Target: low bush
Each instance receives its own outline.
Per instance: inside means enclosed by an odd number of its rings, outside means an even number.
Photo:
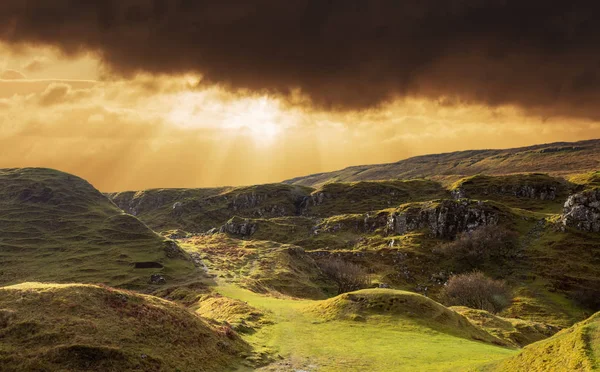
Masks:
[[[492,279],[486,276],[482,272],[476,271],[474,272],[451,276],[441,292],[442,301],[449,306],[466,306],[471,308],[485,310],[494,313],[498,313],[509,305],[512,299],[512,293],[504,281]]]
[[[479,268],[485,263],[493,260],[495,264],[502,260],[515,257],[519,247],[518,234],[503,227],[490,225],[481,227],[473,231],[460,234],[454,241],[440,245],[441,252],[446,256],[459,263],[465,265],[469,269]]]
[[[347,261],[336,258],[331,258],[317,262],[325,275],[335,282],[338,288],[338,294],[349,292],[369,287],[371,283],[370,276],[362,267]]]

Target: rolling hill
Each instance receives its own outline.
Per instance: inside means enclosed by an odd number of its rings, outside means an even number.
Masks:
[[[198,276],[200,273],[188,256],[173,242],[159,236],[138,219],[125,213],[87,182],[75,176],[49,169],[48,168],[0,169],[0,285],[8,285],[31,281],[70,283],[101,283],[113,286],[148,291],[156,288],[159,282],[177,282]],[[154,284],[150,283],[152,275],[156,275]]]
[[[315,187],[330,182],[348,182],[370,180],[383,180],[425,178],[454,180],[461,178],[478,174],[497,175],[538,172],[559,175],[586,173],[600,168],[600,139],[575,142],[561,142],[518,148],[498,150],[474,150],[418,156],[399,161],[395,163],[371,165],[354,166],[337,171],[321,173],[299,177],[283,181],[283,183]]]

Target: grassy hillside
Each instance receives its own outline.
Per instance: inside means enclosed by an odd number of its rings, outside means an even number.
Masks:
[[[530,345],[524,348],[522,352],[495,365],[484,369],[486,371],[525,371],[530,372],[555,371],[560,372],[579,371],[583,372],[600,370],[600,312],[588,319],[562,331],[550,338]]]
[[[520,148],[500,150],[474,150],[414,157],[394,163],[348,167],[342,170],[299,177],[284,181],[285,183],[316,187],[329,182],[345,182],[371,180],[381,180],[421,178],[456,179],[477,174],[500,175],[519,173],[541,172],[559,175],[582,173],[599,170],[600,166],[600,140],[589,140],[569,143],[565,142],[553,143]]]
[[[411,321],[441,332],[448,333],[458,337],[483,341],[501,345],[504,342],[475,326],[465,317],[426,297],[415,293],[388,289],[367,289],[354,292],[346,293],[319,303],[310,308],[309,311],[327,320],[347,320],[373,322],[379,323],[384,322]]]
[[[468,318],[472,323],[488,332],[492,335],[497,337],[516,347],[522,347],[531,343],[545,339],[553,335],[558,331],[557,327],[551,326],[541,323],[519,319],[507,318],[492,314],[484,310],[474,309],[462,306],[452,306],[450,309]]]
[[[92,285],[70,284],[61,285],[51,284],[26,283],[18,285],[0,288],[0,370],[7,372],[33,371],[218,371],[230,370],[240,364],[239,355],[250,350],[249,346],[236,335],[225,332],[223,328],[210,325],[205,321],[173,303],[156,298]]]
[[[151,275],[160,273],[170,284],[199,274],[187,255],[174,244],[160,237],[135,217],[125,214],[103,195],[81,178],[53,170],[28,168],[24,169],[0,169],[0,285],[7,285],[30,281],[101,283],[113,286],[149,290],[155,286],[149,284]]]
[[[233,239],[221,234],[208,236],[196,237],[185,241],[182,246],[187,252],[200,255],[211,271],[220,276],[259,293],[270,293],[277,296],[283,295],[296,297],[317,299],[326,298],[328,293],[334,293],[334,286],[323,275],[313,259],[299,247],[275,242],[254,240],[250,241]]]
[[[133,192],[126,192],[107,194],[120,208],[140,218],[157,232],[175,229],[179,229],[196,233],[219,227],[233,216],[256,218],[263,218],[294,215],[298,214],[299,205],[303,198],[309,195],[312,189],[299,186],[293,186],[282,184],[272,184],[244,187],[230,188],[194,189],[157,189]]]
[[[263,326],[254,333],[243,337],[256,348],[256,352],[263,351],[280,355],[282,359],[260,370],[265,371],[291,371],[296,370],[329,372],[338,371],[454,371],[467,370],[495,360],[499,360],[517,354],[516,350],[464,337],[465,331],[452,325],[443,331],[432,328],[429,323],[435,322],[430,313],[411,318],[384,314],[371,316],[369,321],[336,319],[325,320],[314,313],[314,309],[325,306],[335,300],[318,301],[278,298],[257,294],[231,285],[222,284],[216,288],[223,295],[243,301],[268,314],[273,324]],[[431,301],[419,296],[425,302]],[[453,331],[462,335],[457,337]]]

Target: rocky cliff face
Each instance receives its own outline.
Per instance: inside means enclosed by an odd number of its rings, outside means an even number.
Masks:
[[[595,189],[593,190],[589,190],[569,196],[564,205],[564,210],[561,219],[562,224],[567,227],[572,227],[581,230],[591,232],[600,232],[600,189]]]
[[[372,233],[379,230],[388,235],[402,235],[412,231],[421,230],[428,230],[431,236],[438,238],[451,239],[461,232],[470,231],[484,225],[496,225],[500,217],[500,211],[495,207],[484,202],[464,199],[458,201],[445,199],[440,201],[421,203],[415,203],[393,212],[383,211],[361,215],[350,215],[343,219],[325,220],[315,228],[319,231],[334,233],[343,230],[349,230],[361,233]]]
[[[479,194],[487,195],[491,194],[495,194],[513,196],[519,198],[524,198],[544,200],[555,200],[557,196],[558,188],[552,185],[503,185],[501,186],[495,186],[487,188],[481,190],[477,190]],[[472,196],[473,192],[465,188],[460,187],[451,191],[452,196],[456,199],[466,198]]]
[[[405,234],[411,231],[426,229],[435,237],[448,239],[453,238],[459,233],[473,230],[481,226],[490,225],[497,225],[499,218],[499,211],[493,207],[481,201],[462,200],[458,201],[448,200],[444,200],[438,203],[425,203],[419,206],[412,206],[403,211],[396,212],[389,215],[386,228],[388,233],[401,234]]]
[[[234,217],[226,223],[220,227],[219,232],[243,237],[247,237],[252,235],[256,232],[257,228],[257,224],[248,219],[238,218],[240,217]]]
[[[466,198],[475,198],[479,199],[488,196],[498,195],[515,197],[522,199],[536,199],[546,201],[551,201],[564,194],[565,191],[568,186],[564,181],[544,174],[530,174],[528,175],[513,175],[492,177],[490,176],[480,175],[468,178],[462,181],[451,191],[452,195],[455,199]]]

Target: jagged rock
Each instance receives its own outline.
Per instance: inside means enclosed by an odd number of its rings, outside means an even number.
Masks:
[[[215,228],[211,228],[211,229],[205,232],[204,235],[211,235],[215,234],[219,232],[219,229]]]
[[[600,232],[600,189],[593,189],[569,196],[564,205],[564,210],[561,219],[562,224],[567,227],[572,227],[580,230],[592,232]]]
[[[168,258],[172,258],[187,259],[186,253],[179,246],[176,242],[170,240],[165,242],[164,247],[165,253]]]
[[[330,198],[330,195],[324,192],[316,192],[308,196],[303,197],[297,202],[298,206],[298,214],[302,214],[307,212],[312,206],[317,206],[324,203],[325,199]]]
[[[243,236],[251,236],[256,232],[257,228],[257,224],[248,219],[245,219],[234,217],[221,227],[219,231],[222,233],[226,233],[234,235]]]
[[[451,190],[451,196],[455,199],[462,199],[468,197],[466,196],[466,192],[465,190],[461,188],[456,188],[458,189]]]
[[[166,280],[162,275],[158,274],[152,274],[150,278],[150,283],[152,284],[159,285],[166,284]]]
[[[186,238],[190,236],[190,233],[180,229],[174,229],[176,230],[172,230],[161,232],[161,235],[169,239],[182,239]]]
[[[462,200],[458,201],[448,200],[444,200],[438,203],[432,204],[427,203],[423,205],[415,207],[410,207],[403,211],[390,214],[387,220],[387,232],[401,235],[411,231],[423,229],[428,229],[432,235],[438,238],[453,238],[459,233],[473,230],[481,226],[498,224],[499,214],[484,202],[478,201]]]

